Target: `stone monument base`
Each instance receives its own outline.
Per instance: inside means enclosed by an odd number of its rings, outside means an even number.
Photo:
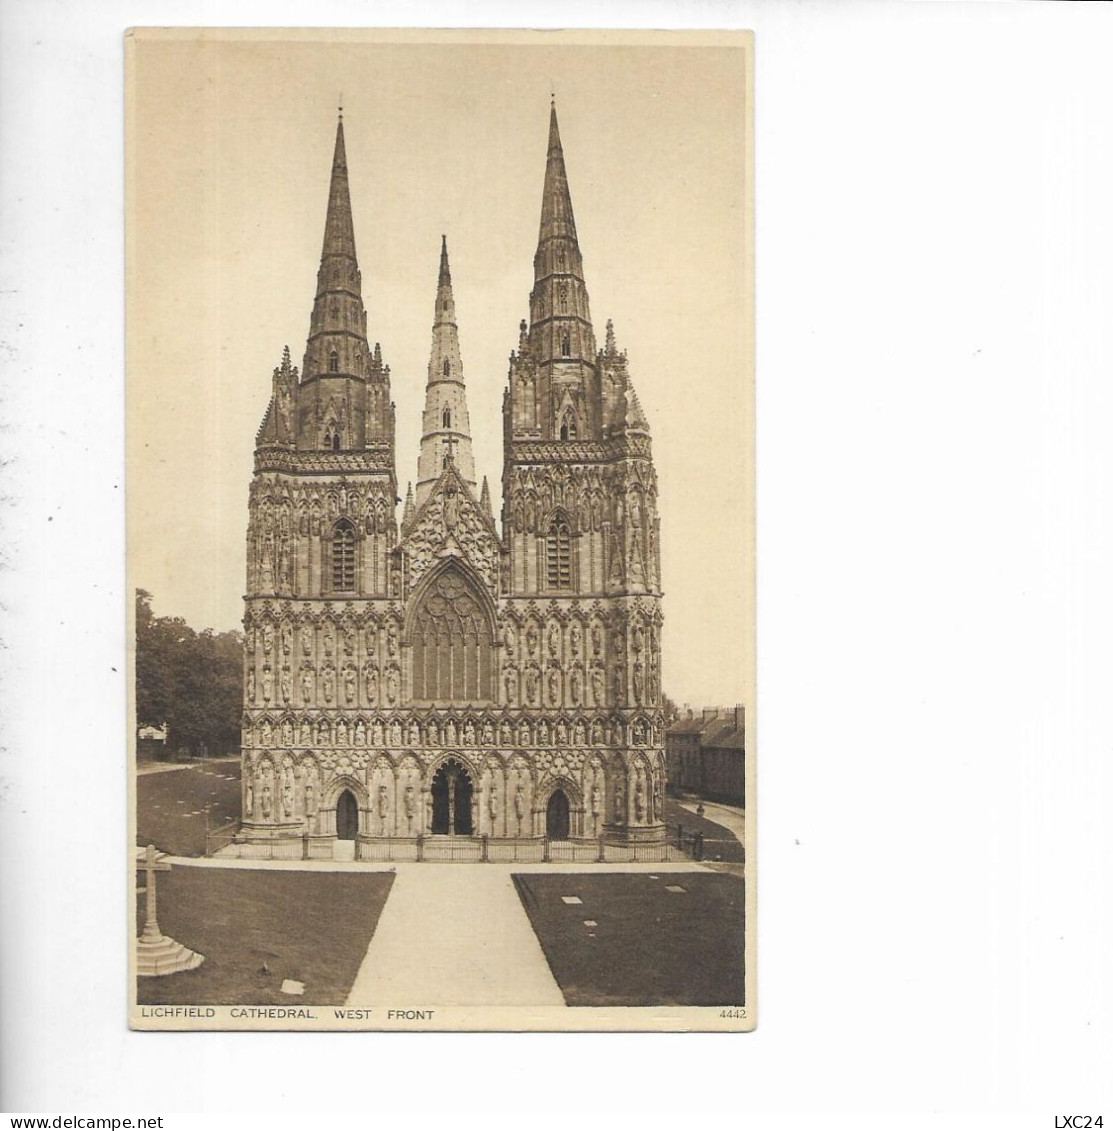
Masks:
[[[196,968],[202,964],[205,957],[190,950],[170,937],[161,934],[153,937],[143,936],[137,940],[137,976],[142,977],[150,977],[163,976]]]

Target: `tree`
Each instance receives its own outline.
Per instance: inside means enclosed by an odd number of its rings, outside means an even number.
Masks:
[[[154,617],[151,607],[151,593],[141,589],[136,591],[136,699],[137,721],[140,725],[168,723],[170,748],[187,750],[191,755],[228,752],[238,746],[242,705],[243,640],[238,632],[213,633],[209,628],[197,633],[180,617]]]

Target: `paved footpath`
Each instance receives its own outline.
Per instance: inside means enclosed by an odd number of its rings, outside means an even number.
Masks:
[[[527,1005],[564,1006],[564,1000],[518,898],[509,867],[490,864],[396,864],[396,878],[369,947],[346,1002],[348,1006],[420,1008],[424,1005]]]
[[[704,816],[708,819],[725,827],[733,833],[741,843],[745,844],[745,811],[737,807],[724,805],[711,802],[703,802],[704,808]],[[693,813],[697,812],[698,802],[680,802],[682,808]]]

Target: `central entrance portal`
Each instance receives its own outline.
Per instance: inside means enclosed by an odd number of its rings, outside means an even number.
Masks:
[[[440,768],[434,776],[432,783],[432,834],[437,835],[473,835],[472,815],[473,783],[468,771],[455,759],[449,759]]]
[[[568,798],[563,790],[558,789],[553,792],[548,801],[546,819],[546,830],[549,840],[566,840],[570,833],[570,807]]]

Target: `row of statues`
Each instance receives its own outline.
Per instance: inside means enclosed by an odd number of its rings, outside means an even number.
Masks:
[[[246,773],[243,786],[244,818],[250,822],[287,822],[303,820],[312,824],[320,811],[319,775],[315,768],[297,773],[289,763],[278,768],[278,783],[269,764],[265,764],[256,776]],[[427,833],[432,829],[432,779],[420,784],[409,773],[396,780],[388,770],[388,782],[379,781],[368,798],[365,815],[373,820],[370,835],[414,835],[418,830]],[[507,776],[514,782],[506,794],[500,791],[501,775],[483,773],[479,791],[470,791],[472,829],[502,835],[526,835],[524,818],[541,810],[532,803],[542,798],[528,773],[517,768]],[[662,775],[639,767],[614,776],[610,789],[612,802],[609,820],[615,824],[654,824],[664,818]],[[587,767],[580,792],[582,803],[573,806],[574,815],[582,819],[580,835],[595,836],[608,815],[606,809],[606,777],[600,765]],[[414,827],[419,808],[426,814],[421,830]],[[300,805],[296,787],[301,778]],[[480,812],[485,812],[488,820],[480,821]],[[508,818],[516,818],[512,827]]]
[[[248,724],[244,729],[244,746],[348,746],[435,747],[520,746],[621,746],[626,739],[634,746],[652,746],[657,732],[650,720],[634,719],[627,727],[619,720],[563,720],[501,720],[497,725],[491,720],[419,720],[349,720],[342,717],[333,722],[328,719],[296,721],[288,718],[276,724],[265,718],[254,729]]]

